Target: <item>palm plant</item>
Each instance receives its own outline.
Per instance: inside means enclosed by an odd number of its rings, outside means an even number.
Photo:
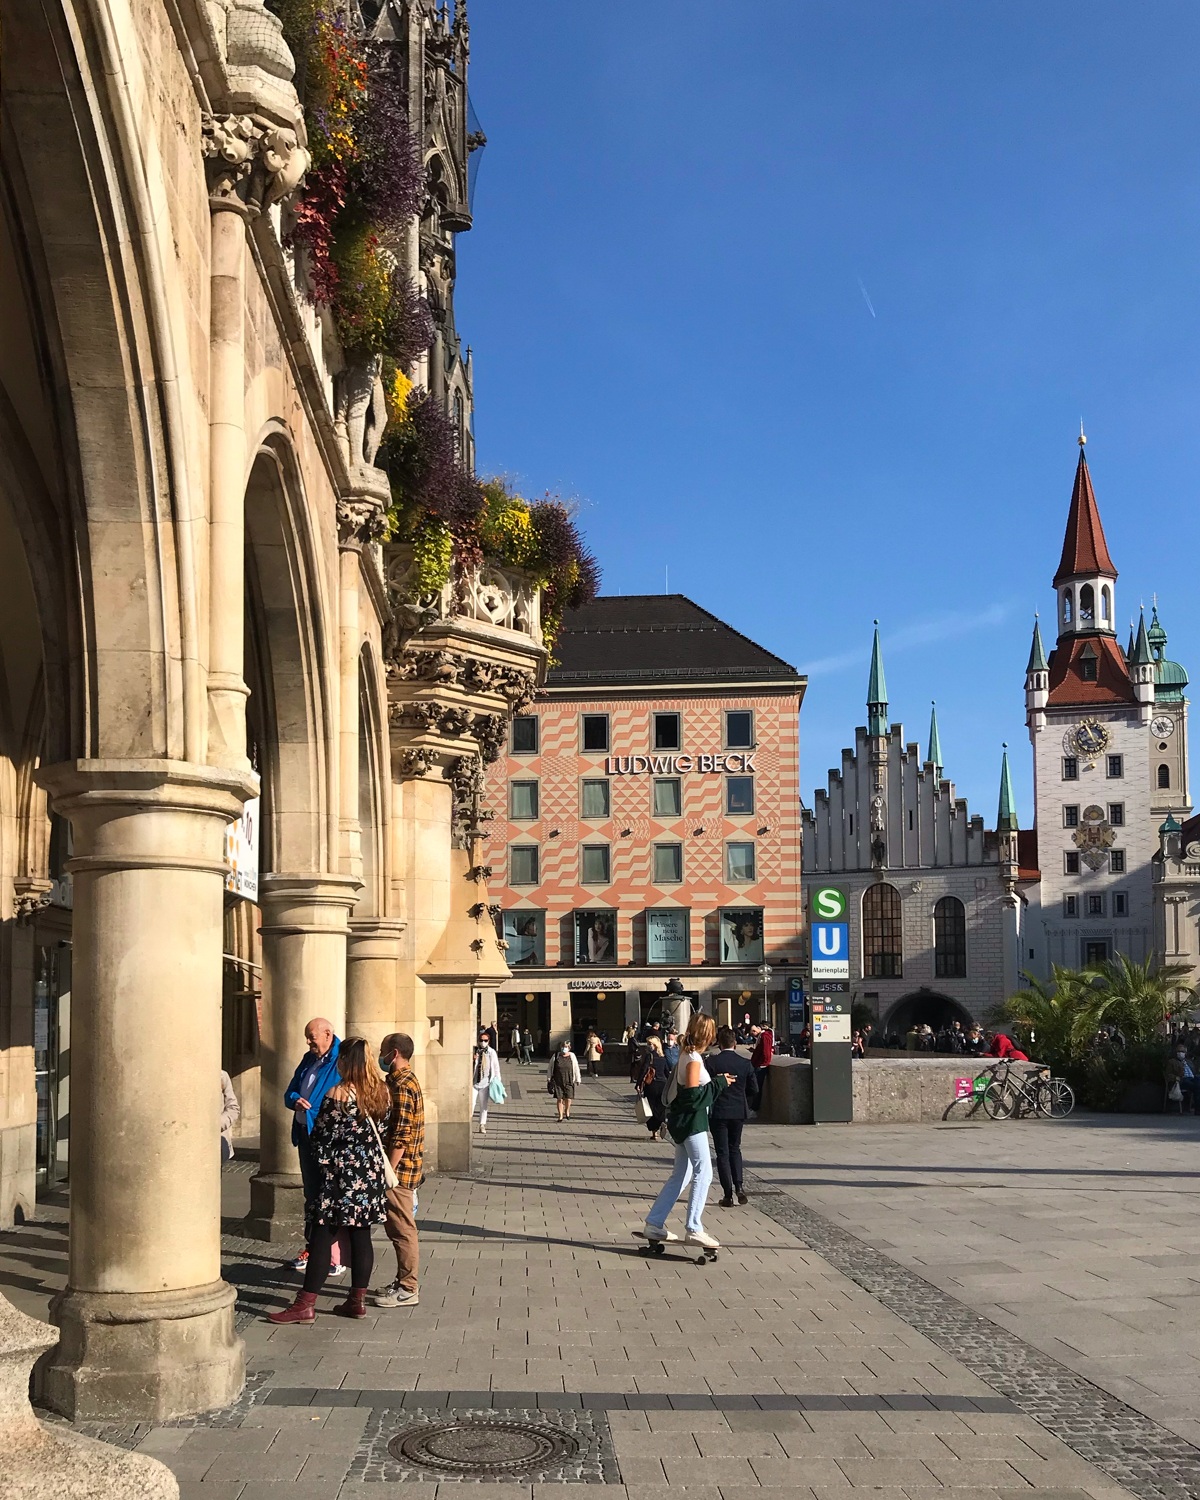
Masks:
[[[1078,1018],[1089,1002],[1094,979],[1093,971],[1072,969],[1052,964],[1051,980],[1047,982],[1025,973],[1028,987],[1012,995],[1002,1008],[1003,1019],[1031,1034],[1037,1055],[1042,1058],[1065,1061],[1072,1053]]]
[[[1179,1006],[1179,992],[1188,990],[1192,972],[1190,965],[1159,963],[1152,957],[1141,963],[1121,953],[1088,971],[1094,976],[1076,1016],[1073,1036],[1077,1044],[1094,1035],[1102,1026],[1115,1025],[1129,1041],[1137,1043],[1152,1042],[1162,1035],[1167,1019]]]

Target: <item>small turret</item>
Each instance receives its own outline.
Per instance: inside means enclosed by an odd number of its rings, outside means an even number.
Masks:
[[[932,701],[928,749],[926,761],[933,766],[936,777],[940,777],[944,764],[936,710],[936,700]]]
[[[882,658],[879,629],[877,619],[875,624],[867,699],[868,719],[868,734],[873,737],[886,737],[888,733],[888,696]]]
[[[1129,660],[1129,668],[1140,712],[1139,717],[1142,724],[1148,723],[1155,700],[1155,664],[1149,642],[1145,620],[1143,612],[1140,617],[1134,648]]]
[[[1002,748],[1002,760],[997,821],[998,848],[1002,879],[1010,891],[1014,888],[1019,877],[1018,826],[1016,803],[1007,751],[1008,747],[1006,741]]]
[[[1026,674],[1026,698],[1027,720],[1031,738],[1045,726],[1045,712],[1049,691],[1049,670],[1040,631],[1040,623],[1036,616]]]

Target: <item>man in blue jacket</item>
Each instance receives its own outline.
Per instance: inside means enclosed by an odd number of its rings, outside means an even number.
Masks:
[[[716,1150],[717,1169],[723,1191],[720,1206],[744,1205],[749,1201],[743,1187],[742,1132],[750,1111],[759,1105],[759,1092],[756,1072],[749,1059],[735,1050],[736,1039],[731,1027],[721,1026],[717,1032],[717,1045],[721,1050],[714,1056],[710,1055],[704,1059],[710,1073],[732,1075],[734,1082],[715,1100],[710,1113],[710,1126]]]
[[[291,1138],[298,1151],[305,1203],[305,1245],[311,1240],[316,1203],[320,1187],[320,1169],[312,1150],[310,1140],[312,1128],[324,1097],[339,1080],[337,1065],[340,1042],[328,1020],[316,1017],[304,1028],[308,1050],[297,1068],[285,1093],[285,1105],[294,1111]],[[307,1264],[308,1248],[292,1263],[293,1269],[304,1270]],[[330,1270],[333,1275],[341,1274],[343,1267],[336,1265]]]

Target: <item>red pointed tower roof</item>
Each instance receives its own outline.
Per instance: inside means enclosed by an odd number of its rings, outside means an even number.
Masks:
[[[1084,452],[1085,439],[1081,433],[1079,457],[1060,562],[1053,581],[1055,586],[1072,577],[1104,575],[1115,579],[1118,575],[1108,550]]]

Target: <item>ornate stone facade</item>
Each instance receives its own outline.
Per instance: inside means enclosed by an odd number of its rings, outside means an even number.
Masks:
[[[69,1281],[53,1312],[63,1337],[40,1375],[47,1398],[70,1415],[160,1418],[227,1403],[242,1385],[243,1354],[219,1260],[218,1071],[227,1066],[262,1145],[249,1229],[269,1239],[291,1238],[301,1220],[301,1188],[282,1090],[304,1048],[304,1023],[325,1014],[341,1035],[410,1030],[428,1103],[430,1167],[466,1166],[472,987],[507,973],[482,900],[477,787],[509,716],[545,672],[536,589],[490,566],[456,577],[437,598],[412,602],[403,591],[404,550],[383,545],[388,480],[372,466],[379,440],[378,368],[348,369],[287,245],[287,203],[309,161],[280,23],[256,0],[98,5],[89,0],[0,0],[0,105],[0,813],[0,1224],[33,1209],[37,1189],[69,1177],[72,1193]],[[470,386],[450,316],[454,233],[466,226],[465,7],[454,17],[428,0],[392,0],[371,22],[408,45],[431,181],[426,214],[413,216],[410,259],[441,311],[440,397],[452,413]],[[226,833],[249,799],[260,827],[256,902],[227,890]]]

